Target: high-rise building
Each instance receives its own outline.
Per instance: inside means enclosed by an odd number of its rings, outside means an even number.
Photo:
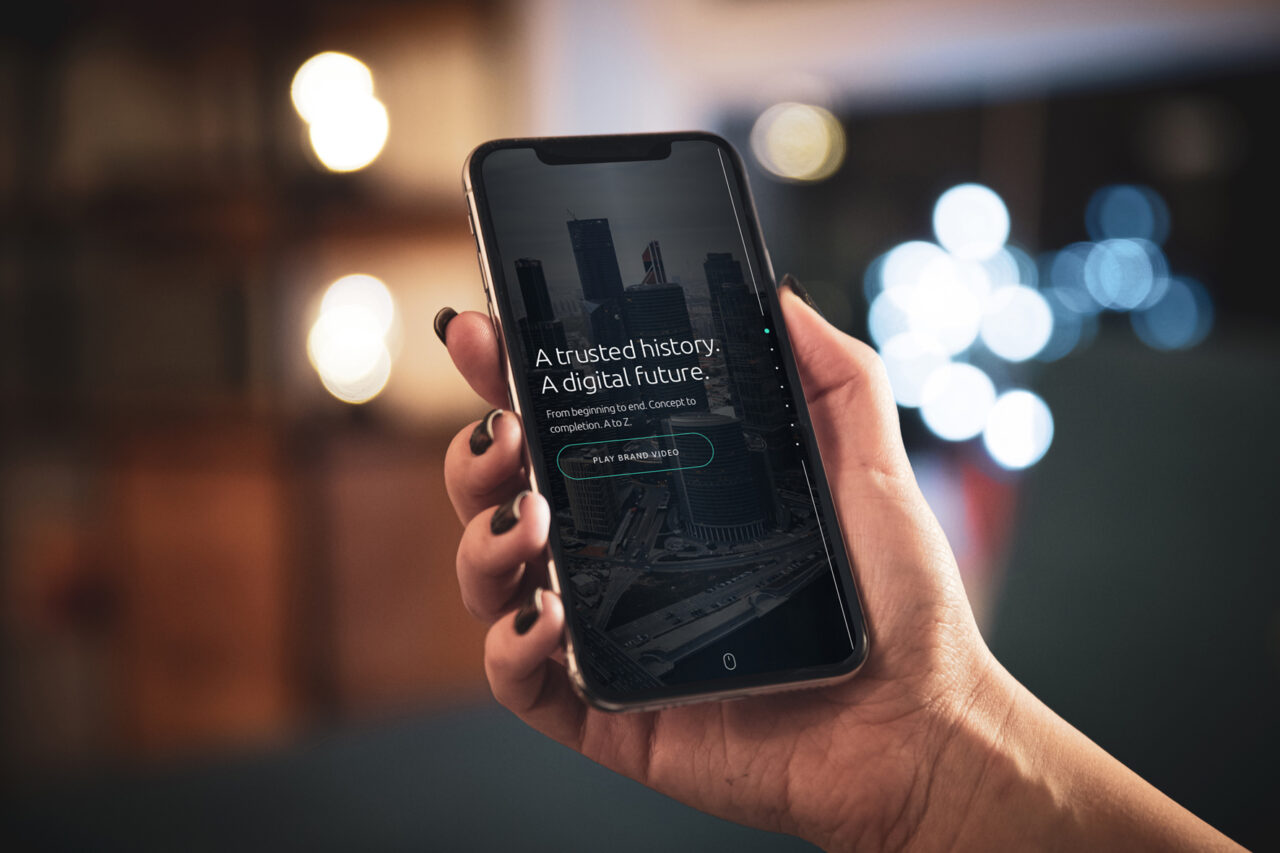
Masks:
[[[553,350],[566,348],[567,344],[563,323],[557,319],[550,297],[541,261],[533,258],[516,259],[514,266],[521,296],[527,315],[517,320],[530,370],[534,370],[546,365],[539,365],[538,350],[545,351],[554,361]]]
[[[709,291],[709,299],[715,333],[722,340],[725,335],[719,308],[719,296],[722,285],[726,283],[744,283],[741,264],[729,253],[708,253],[703,265]]]
[[[616,478],[598,475],[611,473],[611,467],[598,464],[585,457],[592,452],[592,448],[583,448],[580,454],[562,454],[557,463],[554,458],[547,461],[553,465],[557,464],[565,473],[564,482],[574,527],[580,535],[606,540],[613,538],[619,519],[618,487]],[[579,476],[586,479],[573,479]]]
[[[556,319],[541,261],[533,258],[519,258],[514,263],[519,287],[528,318],[533,322],[550,322]]]
[[[642,284],[626,288],[624,300],[626,325],[632,339],[639,341],[688,341],[694,337],[683,287],[676,284]],[[680,409],[689,410],[705,410],[707,406],[707,393],[704,381],[690,378],[682,381],[652,386],[643,389],[642,397],[654,400],[673,400],[688,398],[695,401]],[[637,364],[651,370],[659,366],[672,370],[699,367],[698,355],[692,354],[638,359]],[[671,414],[672,409],[657,409],[658,415],[652,420],[655,425],[662,415]]]
[[[719,288],[720,317],[724,332],[723,343],[734,409],[747,429],[763,435],[773,444],[770,436],[780,430],[788,430],[792,411],[787,408],[777,361],[771,353],[772,340],[765,330],[766,322],[755,294],[749,286],[740,282],[723,282]]]
[[[585,301],[599,303],[622,297],[623,285],[608,219],[575,219],[568,220],[567,224]]]
[[[642,284],[667,284],[667,278],[659,244],[656,240],[650,242],[642,254],[642,260],[644,265],[645,275]]]
[[[678,469],[675,477],[683,514],[688,524],[688,535],[711,542],[742,542],[757,539],[764,535],[770,486],[755,475],[741,421],[725,415],[705,413],[675,414],[665,421],[669,440],[684,458],[694,459],[706,455],[706,444],[700,436],[711,442],[715,452],[712,461],[704,467]]]

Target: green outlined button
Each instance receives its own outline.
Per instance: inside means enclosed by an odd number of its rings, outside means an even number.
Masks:
[[[588,442],[565,444],[556,454],[556,466],[568,480],[588,480],[699,468],[709,465],[715,456],[715,448],[708,436],[698,432],[682,432]],[[655,444],[645,443],[652,439],[659,439]]]

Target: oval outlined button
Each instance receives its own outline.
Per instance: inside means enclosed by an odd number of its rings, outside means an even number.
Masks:
[[[726,652],[721,659],[726,670],[731,671],[736,669],[737,665],[736,657],[731,652]]]
[[[670,433],[593,442],[580,442],[563,445],[556,455],[556,464],[561,473],[569,480],[587,480],[700,468],[708,466],[715,459],[715,449],[710,439],[700,432]],[[625,450],[626,444],[659,438],[658,447],[631,451]],[[569,454],[572,471],[567,470],[564,463],[565,455],[572,448],[584,448]],[[676,462],[655,468],[650,466],[667,462]]]

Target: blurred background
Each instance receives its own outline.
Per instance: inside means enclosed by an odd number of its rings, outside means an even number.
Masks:
[[[12,849],[594,849],[804,849],[802,843],[718,822],[617,778],[542,740],[492,703],[482,677],[480,627],[458,604],[452,554],[461,529],[443,491],[441,460],[451,435],[483,412],[428,329],[438,307],[484,309],[458,176],[468,150],[492,137],[704,128],[722,132],[744,152],[775,269],[798,275],[833,322],[878,347],[887,362],[916,471],[953,544],[984,632],[1001,660],[1049,705],[1156,785],[1238,840],[1262,848],[1279,846],[1280,572],[1271,535],[1280,503],[1280,298],[1278,294],[1280,11],[1273,3],[810,0],[166,3],[130,2],[31,5],[0,28],[0,737],[0,844]]]

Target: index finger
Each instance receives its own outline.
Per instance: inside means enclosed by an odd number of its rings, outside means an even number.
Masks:
[[[465,311],[446,321],[441,331],[440,320],[449,309],[443,309],[437,320],[437,330],[444,342],[456,367],[475,391],[491,405],[497,407],[507,407],[509,403],[506,384],[502,373],[498,339],[489,316],[475,311]]]

